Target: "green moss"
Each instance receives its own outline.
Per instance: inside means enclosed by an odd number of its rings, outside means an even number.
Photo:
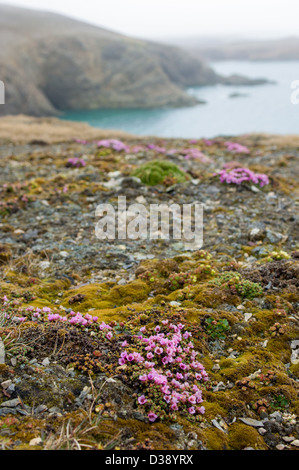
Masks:
[[[209,429],[204,432],[204,433],[206,441],[206,445],[209,450],[227,450],[228,446],[228,439],[227,435],[223,432],[217,429]]]
[[[241,450],[247,447],[251,447],[257,450],[266,450],[267,446],[262,438],[259,434],[257,430],[247,425],[238,423],[234,423],[229,429],[228,442],[230,450]]]
[[[174,164],[168,161],[164,161],[154,160],[140,166],[132,175],[133,176],[140,178],[143,183],[150,186],[153,186],[160,183],[163,183],[164,179],[169,177],[173,178],[177,182],[183,182],[188,179],[187,175]]]
[[[150,287],[144,282],[137,280],[123,286],[116,286],[112,288],[108,295],[103,298],[106,300],[108,300],[119,306],[124,305],[131,304],[135,302],[141,302],[147,299],[150,291]]]
[[[205,409],[205,418],[209,420],[211,420],[215,418],[219,415],[223,417],[225,417],[227,412],[219,403],[215,402],[205,401],[204,405]]]
[[[299,363],[297,364],[292,364],[290,367],[290,371],[298,380],[299,378]]]

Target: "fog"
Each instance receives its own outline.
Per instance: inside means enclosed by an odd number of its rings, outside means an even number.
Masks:
[[[299,4],[298,0],[141,0],[50,0],[7,0],[3,3],[8,5],[25,7],[56,12],[129,35],[138,37],[154,39],[163,39],[168,37],[217,36],[232,36],[246,38],[276,38],[297,35],[298,31]]]

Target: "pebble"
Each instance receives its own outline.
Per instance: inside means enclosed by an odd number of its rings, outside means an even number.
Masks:
[[[283,450],[285,447],[285,445],[283,444],[278,444],[277,446],[276,444],[276,449],[279,450]]]
[[[255,419],[249,418],[239,418],[243,423],[253,427],[261,427],[263,426],[263,422]]]
[[[288,443],[294,441],[294,437],[292,436],[284,436],[282,439],[286,442]]]
[[[31,446],[36,446],[42,443],[42,441],[41,437],[38,437],[33,439],[29,442],[30,447]]]
[[[293,440],[291,443],[292,446],[299,447],[299,439],[295,439],[297,440]]]
[[[246,322],[252,317],[252,314],[250,313],[244,313],[244,318]]]
[[[49,358],[45,358],[42,362],[42,365],[46,367],[50,365],[50,361]]]
[[[0,409],[0,417],[3,417],[9,414],[17,415],[17,411],[13,408],[4,407]]]
[[[264,435],[268,432],[267,431],[265,428],[261,427],[258,429],[259,434],[263,436]]]
[[[168,304],[171,306],[177,307],[176,306],[178,307],[181,306],[181,302],[173,301],[172,301]]]
[[[0,364],[5,364],[5,347],[3,342],[1,338],[0,339]]]
[[[13,383],[9,385],[7,389],[7,392],[11,395],[14,393],[15,389],[15,385]]]
[[[222,428],[222,427],[215,418],[214,420],[213,418],[212,423],[218,430],[219,430],[223,432],[226,432],[226,430]]]
[[[12,381],[10,380],[9,380],[2,382],[1,385],[3,389],[7,389],[12,383]]]
[[[19,405],[20,403],[20,399],[18,398],[14,399],[5,401],[0,404],[1,407],[13,408]]]
[[[219,382],[214,388],[213,386],[213,392],[223,391],[226,390],[226,387],[223,382]]]
[[[35,409],[35,414],[38,414],[48,410],[48,407],[45,405],[38,405]]]

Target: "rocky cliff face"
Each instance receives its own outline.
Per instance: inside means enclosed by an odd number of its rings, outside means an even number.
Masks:
[[[107,108],[179,106],[193,104],[195,99],[184,92],[183,87],[216,83],[220,79],[205,63],[191,54],[175,47],[134,39],[58,15],[0,5],[0,80],[4,81],[6,88],[6,105],[0,107],[0,114],[54,115],[64,110]]]

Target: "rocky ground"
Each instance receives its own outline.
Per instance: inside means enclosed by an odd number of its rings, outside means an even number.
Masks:
[[[2,140],[0,150],[0,440],[3,449],[243,449],[295,449],[299,447],[298,354],[299,257],[298,236],[298,140],[244,136],[237,138],[194,141],[126,138],[123,150],[103,147],[93,140],[48,143],[42,139],[20,144]],[[126,196],[128,204],[179,203],[201,202],[204,207],[204,242],[201,250],[192,250],[185,240],[98,240],[95,235],[96,206],[107,202],[116,206],[119,195]],[[171,407],[161,393],[161,385],[141,380],[144,370],[136,355],[145,354],[142,336],[179,334],[180,328],[184,334],[177,351],[189,371],[180,387],[187,395],[192,387],[199,387],[196,404],[191,396]],[[186,175],[186,181],[178,183],[172,175],[149,187],[133,174],[143,163],[165,159],[178,166]],[[225,167],[243,167],[268,176],[270,183],[262,187],[254,183],[223,184],[216,173]],[[162,363],[155,349],[154,366],[164,378],[178,373],[173,363]],[[195,348],[202,369],[195,379],[189,354]],[[226,145],[227,139],[242,144],[234,148]],[[120,355],[126,351],[134,360]]]

